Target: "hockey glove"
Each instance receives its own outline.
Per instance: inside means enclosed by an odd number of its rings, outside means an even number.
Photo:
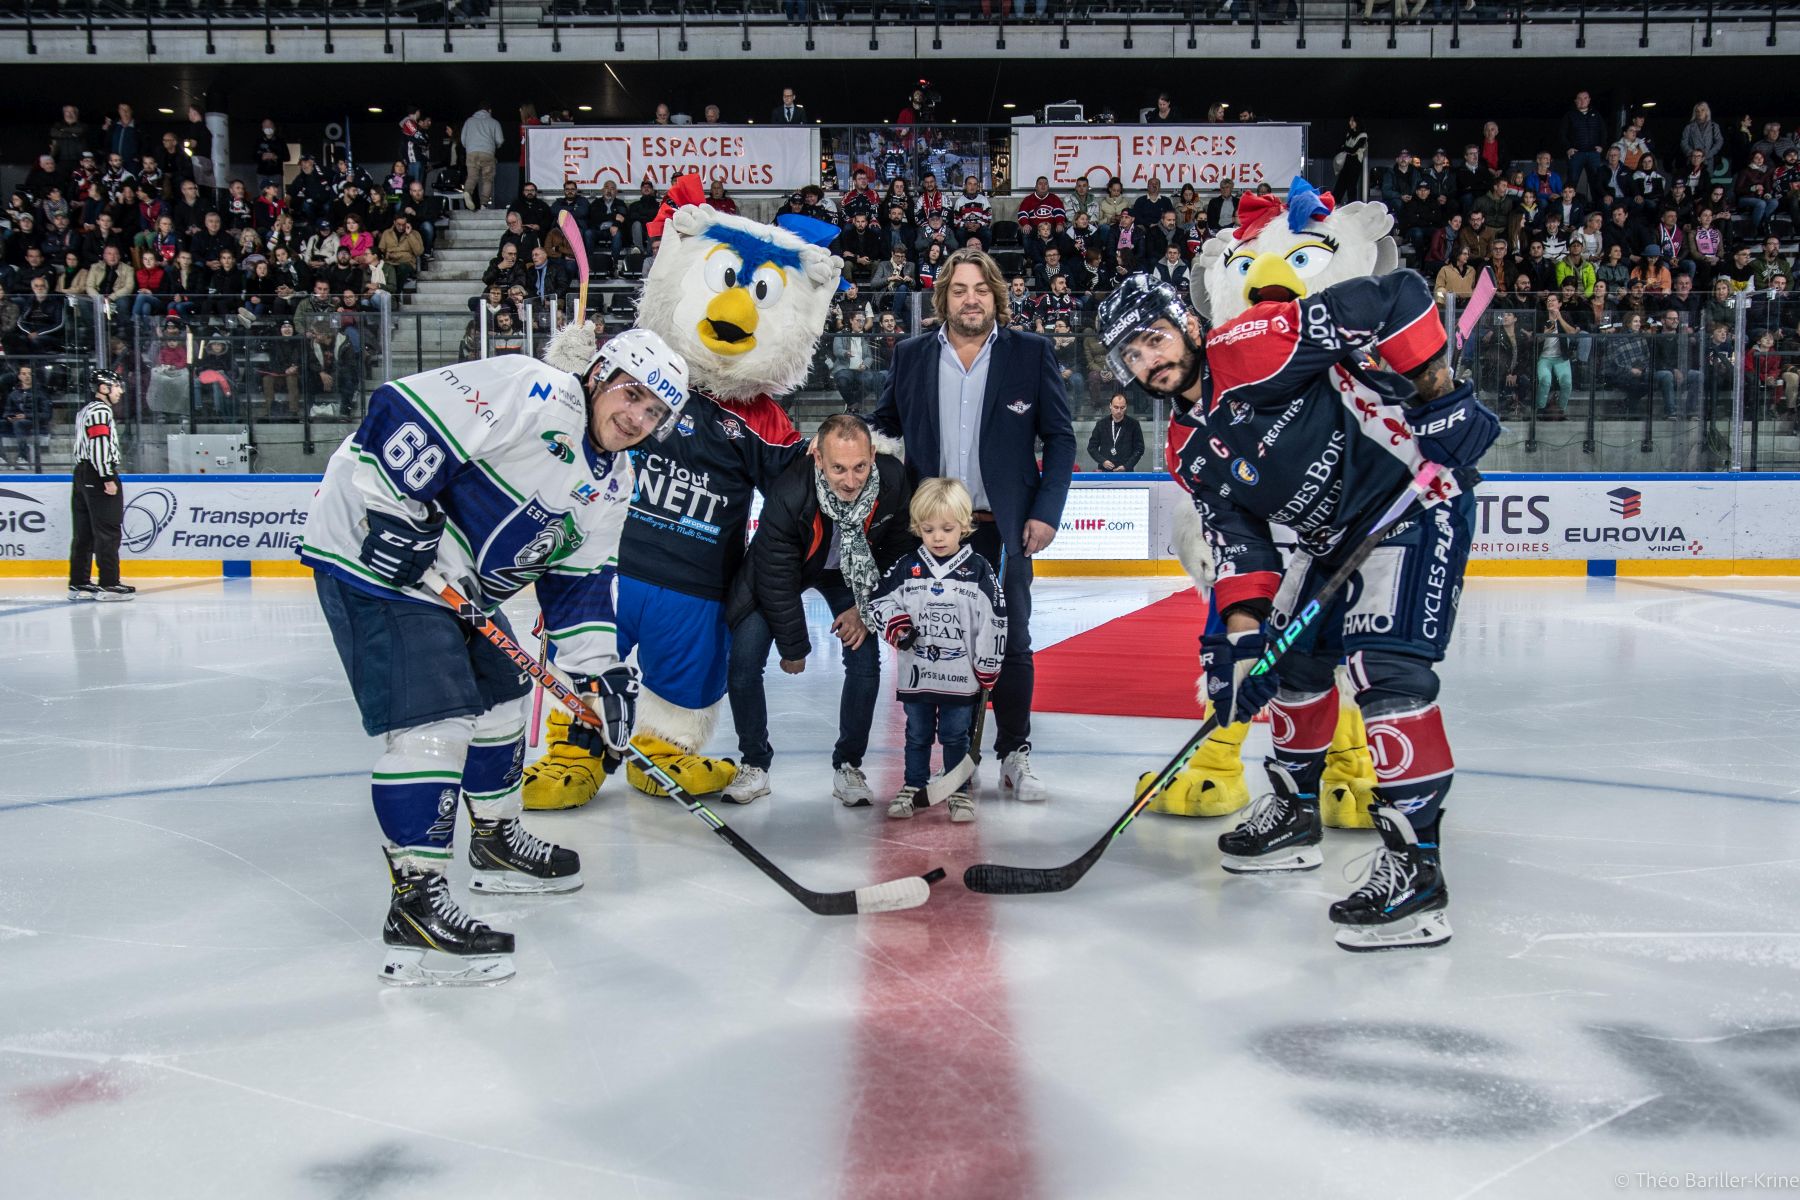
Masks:
[[[359,558],[378,578],[396,588],[405,589],[419,584],[425,572],[434,565],[445,518],[435,512],[427,522],[419,523],[391,514],[371,509],[367,513],[368,530],[359,552]]]
[[[584,699],[603,722],[603,730],[579,721],[572,724],[569,736],[570,742],[607,762],[609,771],[613,770],[624,755],[633,731],[639,687],[639,677],[636,668],[621,663],[596,676],[577,677],[575,682]]]
[[[1424,458],[1448,468],[1457,469],[1474,467],[1501,433],[1501,424],[1497,415],[1478,400],[1472,384],[1464,383],[1449,393],[1429,402],[1405,409],[1405,418]]]
[[[1267,649],[1267,640],[1261,627],[1254,630],[1203,635],[1200,641],[1207,697],[1214,707],[1220,727],[1249,721],[1275,697],[1279,684],[1277,673],[1270,671],[1253,677],[1249,673],[1251,668]]]
[[[917,634],[913,626],[910,615],[902,612],[890,619],[883,631],[884,639],[899,650],[909,650],[917,640]]]

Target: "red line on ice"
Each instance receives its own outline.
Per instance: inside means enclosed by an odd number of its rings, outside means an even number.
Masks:
[[[871,775],[876,797],[872,879],[890,879],[943,865],[948,877],[934,886],[931,902],[919,909],[858,919],[866,954],[850,1097],[853,1113],[840,1195],[846,1200],[889,1200],[910,1195],[953,1200],[1029,1200],[1037,1194],[1033,1141],[1010,1019],[1006,981],[989,898],[965,890],[959,880],[964,867],[981,859],[979,825],[950,825],[944,806],[922,811],[909,822],[888,822],[884,806],[902,781],[899,762]],[[988,787],[979,809],[997,807],[997,774],[990,743],[982,768]],[[904,744],[901,708],[891,703],[884,733],[890,746]]]

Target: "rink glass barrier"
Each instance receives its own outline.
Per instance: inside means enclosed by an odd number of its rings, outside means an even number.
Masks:
[[[91,394],[93,370],[106,365],[126,377],[127,395],[118,412],[127,472],[318,473],[332,450],[361,422],[370,392],[388,380],[498,353],[541,354],[550,337],[573,316],[574,297],[495,310],[477,295],[451,312],[397,304],[380,291],[351,309],[224,295],[149,312],[85,297],[56,297],[61,332],[51,339],[29,339],[18,319],[26,301],[9,296],[0,312],[6,356],[0,364],[0,459],[8,472],[62,473],[72,469],[73,415]],[[1457,372],[1502,419],[1505,431],[1482,464],[1488,471],[1713,473],[1800,471],[1800,301],[1747,293],[1669,330],[1655,317],[1637,329],[1620,310],[1565,312],[1576,332],[1551,331],[1545,296],[1502,294],[1477,322],[1458,355]],[[895,343],[933,327],[928,291],[906,290],[841,296],[815,349],[812,371],[786,404],[803,434],[832,412],[875,410]],[[1164,461],[1168,407],[1134,385],[1117,385],[1091,330],[1093,303],[1083,296],[1070,331],[1016,318],[1014,324],[1051,337],[1075,424],[1078,471],[1098,471],[1087,440],[1118,391],[1146,441],[1136,471],[1158,473]],[[591,298],[590,314],[611,332],[632,320],[629,304],[602,305]],[[1445,304],[1445,320],[1457,321],[1455,305]]]

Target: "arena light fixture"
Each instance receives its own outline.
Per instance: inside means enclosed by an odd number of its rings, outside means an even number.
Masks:
[[[374,106],[369,106],[367,110],[370,114],[380,115],[383,111],[382,107]]]
[[[1657,102],[1653,100],[1649,101],[1644,101],[1639,104],[1639,108],[1653,108],[1657,106]]]
[[[1001,105],[1001,107],[1006,110],[1012,110],[1016,108],[1016,104],[1012,102],[1006,102]]]
[[[583,112],[589,112],[593,111],[593,106],[588,104],[578,105],[578,111]]]
[[[174,111],[172,108],[162,107],[157,110],[160,115],[174,115]]]
[[[1428,102],[1427,109],[1436,110],[1441,109],[1443,106],[1442,102],[1432,101],[1434,102]]]

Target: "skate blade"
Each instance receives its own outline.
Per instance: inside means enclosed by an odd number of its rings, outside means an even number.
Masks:
[[[126,602],[135,598],[130,594],[122,594],[102,593],[91,598],[102,603],[111,603]]]
[[[515,968],[510,955],[458,956],[430,950],[406,947],[389,947],[380,975],[382,982],[391,986],[494,986],[514,977]]]
[[[1314,870],[1322,865],[1322,852],[1318,846],[1307,846],[1253,858],[1241,857],[1222,852],[1220,863],[1222,869],[1229,873],[1241,875],[1252,875],[1274,873],[1294,873]]]
[[[1340,948],[1353,953],[1362,953],[1414,948],[1426,948],[1444,944],[1451,940],[1452,932],[1446,914],[1440,911],[1415,915],[1387,925],[1371,926],[1339,926],[1335,941]]]
[[[541,878],[510,870],[477,870],[472,872],[469,885],[471,891],[489,894],[548,894],[572,892],[581,889],[584,881],[579,873],[556,878]]]

